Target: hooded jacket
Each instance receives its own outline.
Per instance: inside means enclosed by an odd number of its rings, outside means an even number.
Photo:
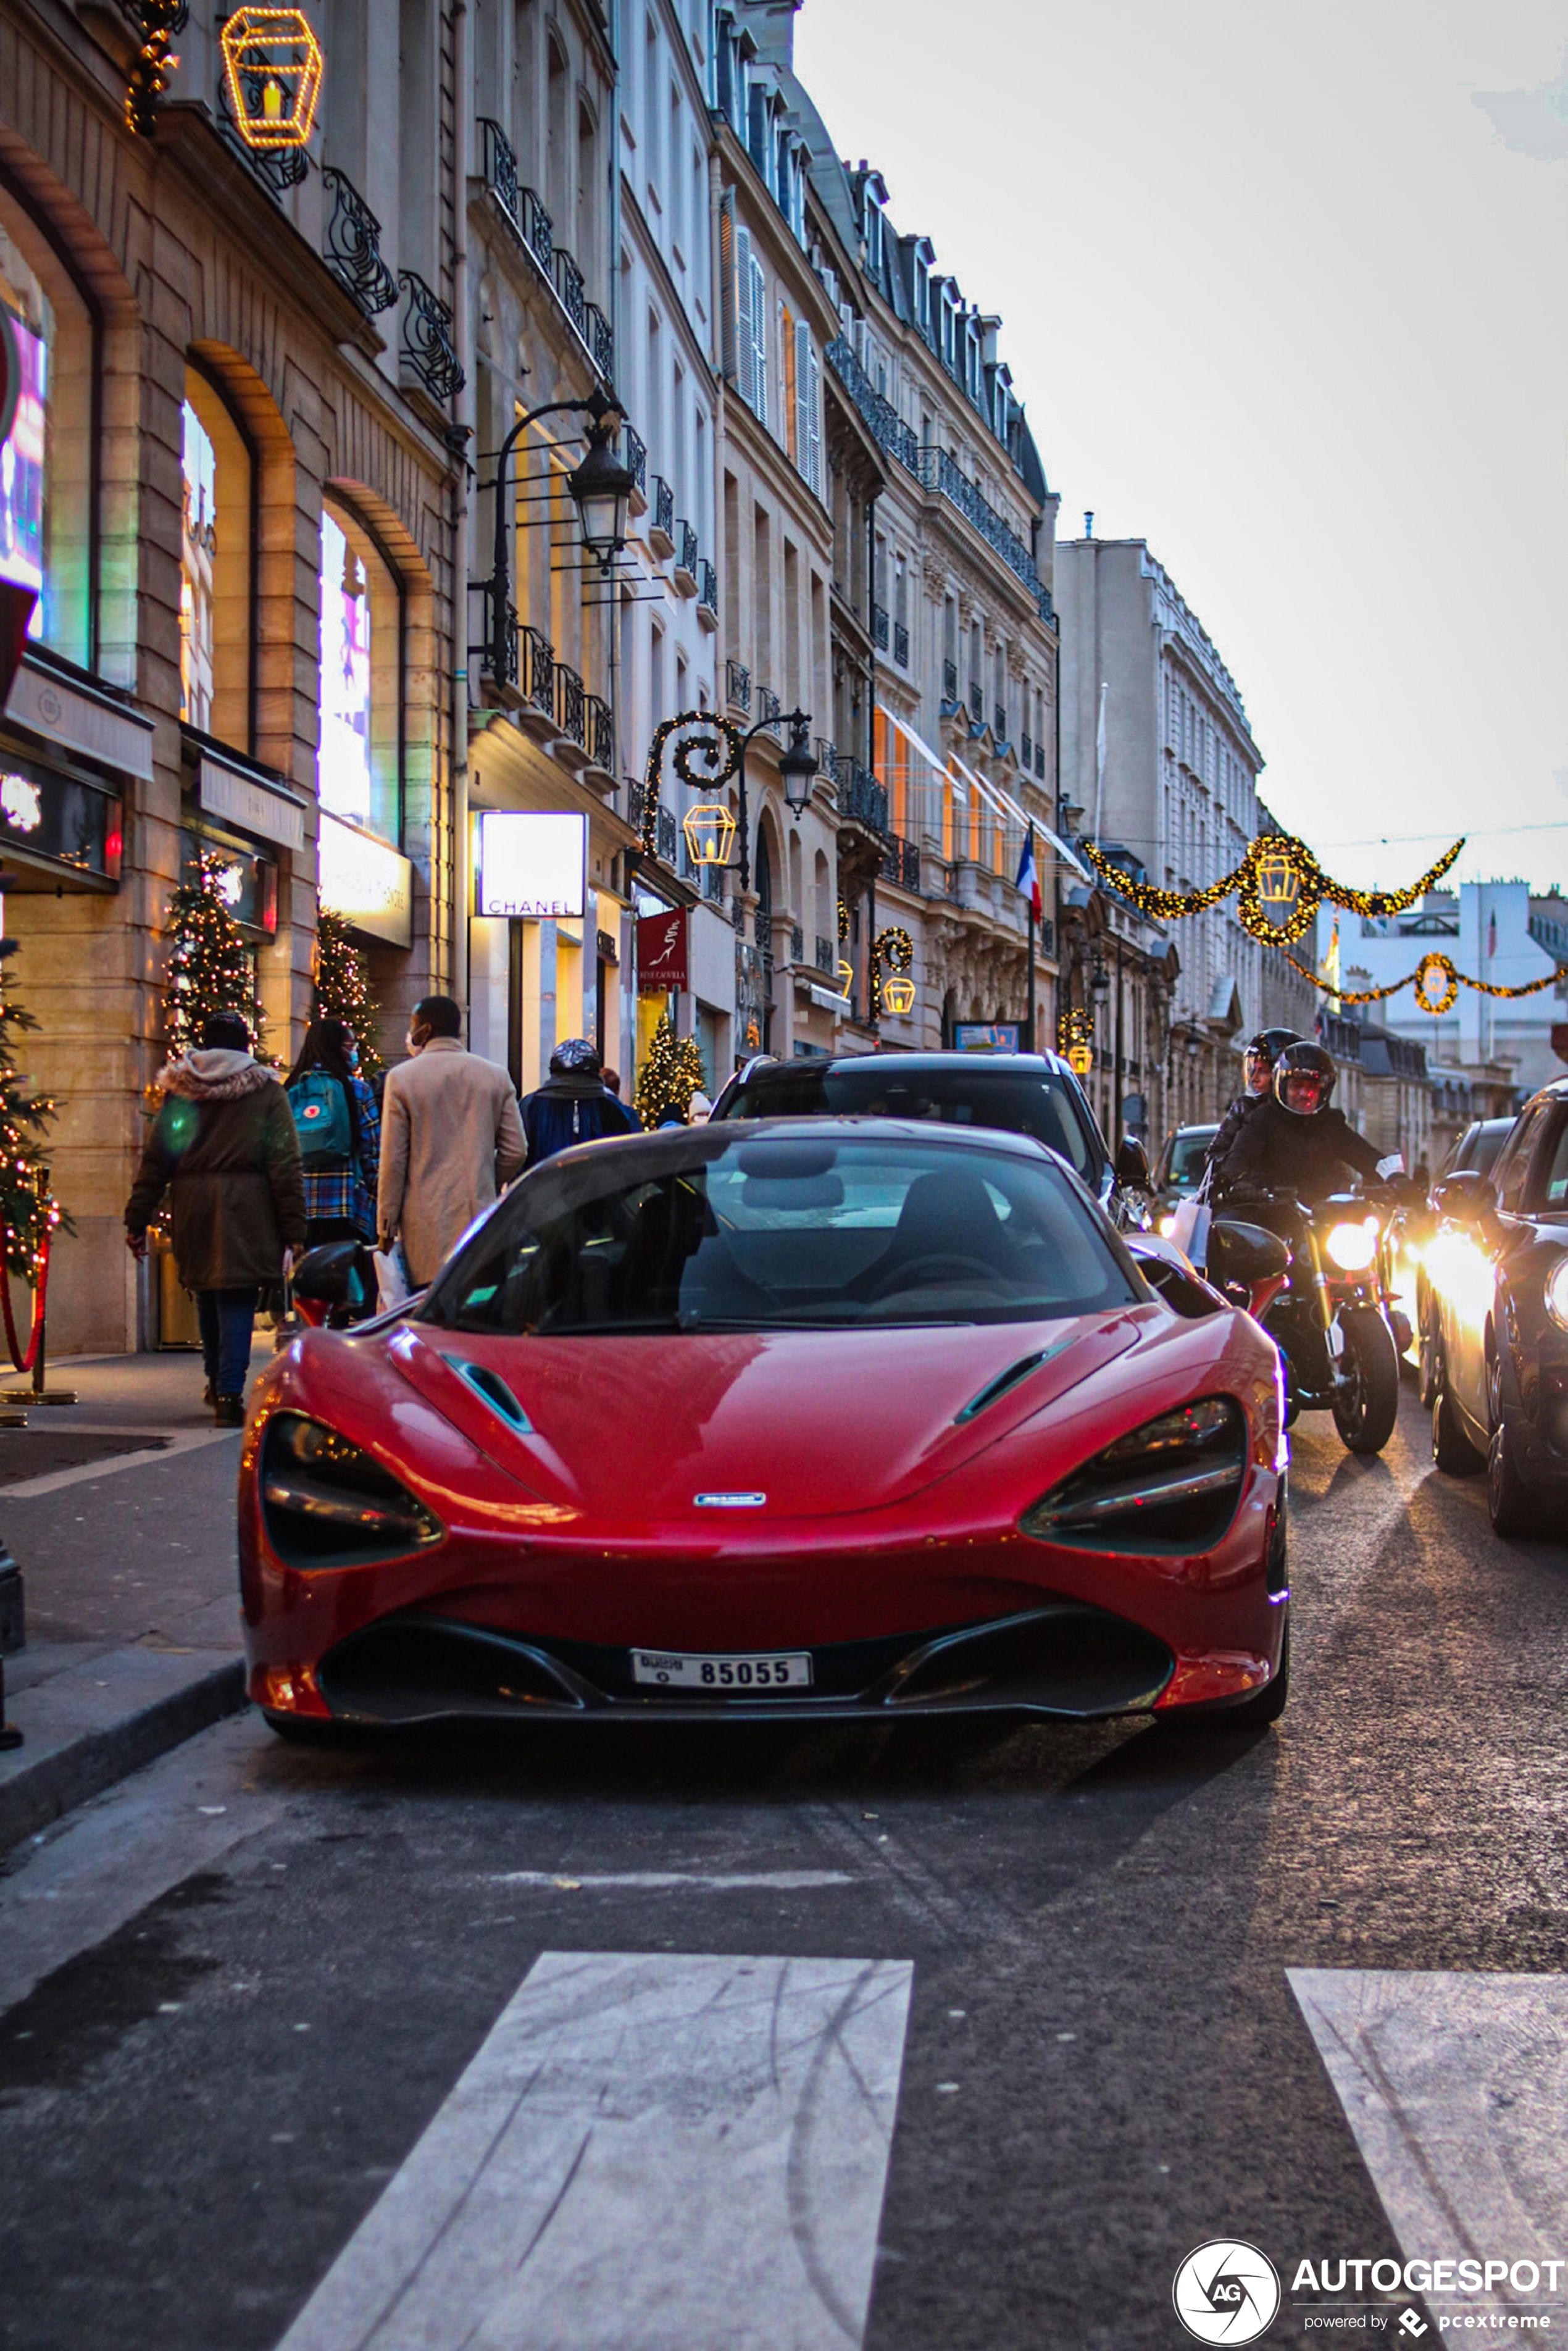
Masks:
[[[167,1190],[172,1199],[173,1249],[181,1280],[190,1290],[251,1288],[278,1280],[285,1246],[303,1247],[307,1220],[300,1154],[294,1121],[281,1083],[246,1052],[225,1049],[195,1050],[168,1063],[158,1082],[163,1101],[148,1140],[126,1211],[127,1228],[134,1237],[145,1232]]]
[[[576,1143],[643,1131],[635,1114],[605,1087],[601,1077],[584,1074],[552,1076],[523,1102],[522,1116],[530,1167]]]

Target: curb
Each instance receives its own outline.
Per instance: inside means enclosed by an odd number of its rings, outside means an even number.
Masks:
[[[238,1657],[199,1676],[114,1722],[86,1732],[0,1781],[0,1855],[54,1820],[225,1717],[240,1712],[246,1703],[244,1663]]]

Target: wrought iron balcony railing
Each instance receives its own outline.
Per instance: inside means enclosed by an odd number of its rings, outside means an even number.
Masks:
[[[382,257],[380,247],[381,224],[344,173],[332,166],[324,166],[321,174],[323,189],[332,199],[333,206],[326,229],[324,256],[330,270],[368,317],[392,307],[398,298],[398,283]]]
[[[482,666],[485,674],[496,678],[497,683],[515,685],[518,679],[518,615],[514,604],[507,602],[498,651],[501,666],[497,670],[497,648],[495,623],[495,590],[487,581],[484,587],[484,643],[482,651]]]
[[[554,664],[554,714],[557,725],[564,735],[583,747],[587,747],[583,683],[580,675],[567,664],[558,662]]]
[[[880,879],[915,893],[920,890],[921,869],[920,852],[915,844],[896,835],[890,835],[880,863]]]
[[[613,330],[606,315],[596,303],[590,301],[586,306],[586,339],[596,367],[607,381],[612,379],[614,371]]]
[[[993,709],[993,731],[998,744],[1009,740],[1006,707],[998,704]]]
[[[758,720],[775,729],[779,723],[781,713],[781,704],[779,695],[768,687],[758,687]]]
[[[461,391],[466,380],[452,340],[452,313],[417,273],[406,269],[398,271],[398,281],[408,296],[402,328],[402,358],[435,402],[444,405]]]
[[[894,622],[893,633],[893,652],[895,664],[902,668],[908,669],[910,655],[910,637],[907,626],[901,622]]]
[[[855,406],[880,445],[917,476],[920,470],[920,445],[918,434],[900,418],[892,403],[875,389],[856,360],[848,340],[840,337],[827,346],[826,356],[831,368],[846,388]]]
[[[841,760],[838,790],[840,814],[883,834],[887,832],[888,794],[872,772],[857,761]]]
[[[1029,590],[1043,620],[1055,621],[1051,597],[1040,579],[1034,558],[1028,546],[966,476],[947,451],[927,444],[920,449],[919,475],[924,486],[943,496],[952,502]]]
[[[515,152],[498,121],[482,117],[485,177],[493,195],[543,274],[553,287],[567,314],[601,375],[608,379],[613,374],[613,337],[610,322],[600,307],[586,298],[583,273],[570,254],[555,241],[551,215],[535,191],[519,182]]]
[[[558,292],[570,319],[586,342],[587,339],[586,295],[583,273],[572,256],[564,247],[557,246],[555,253],[555,280]]]
[[[979,682],[971,681],[968,689],[968,706],[975,726],[983,725],[985,705],[983,687]]]
[[[803,928],[799,923],[791,925],[790,939],[790,961],[797,966],[802,966],[805,961],[805,936]]]
[[[599,695],[587,695],[584,699],[586,724],[586,746],[595,765],[606,770],[612,769],[613,759],[613,725],[612,710]]]
[[[1044,743],[1036,742],[1034,753],[1034,771],[1038,778],[1044,780],[1046,772],[1046,752]]]
[[[752,683],[749,669],[735,660],[727,660],[726,666],[726,690],[728,703],[749,715],[752,702]]]
[[[873,602],[871,609],[871,632],[874,644],[881,650],[887,651],[890,641],[890,616],[887,608]]]
[[[656,853],[660,860],[674,871],[676,863],[680,835],[674,811],[662,806],[658,810],[656,825]]]
[[[815,969],[836,977],[836,967],[839,957],[836,944],[824,935],[817,934],[814,946]]]
[[[637,488],[646,496],[646,471],[647,453],[645,444],[629,424],[622,428],[622,443],[623,462],[631,472]]]
[[[698,551],[699,544],[697,532],[690,523],[683,518],[677,522],[674,535],[677,545],[677,567],[695,580],[699,559]]]
[[[724,868],[709,864],[702,868],[703,893],[706,899],[722,906],[724,895]]]
[[[697,570],[699,607],[716,614],[718,608],[716,569],[709,559],[702,559]]]
[[[526,624],[517,632],[519,654],[518,684],[526,701],[530,706],[549,716],[554,716],[554,655],[552,643],[542,632]]]
[[[672,486],[661,475],[654,475],[652,486],[652,500],[653,510],[653,528],[672,542],[674,538],[674,513]]]
[[[839,756],[836,745],[830,738],[817,737],[816,744],[818,771],[831,781],[837,782]]]
[[[1020,737],[1020,762],[1023,768],[1027,769],[1032,766],[1033,747],[1030,736],[1026,732]]]
[[[956,664],[951,660],[944,662],[943,677],[943,699],[949,704],[956,704],[958,699],[958,673]]]

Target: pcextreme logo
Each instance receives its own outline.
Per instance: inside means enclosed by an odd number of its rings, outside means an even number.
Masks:
[[[1187,2332],[1204,2345],[1239,2346],[1252,2343],[1266,2331],[1278,2313],[1281,2297],[1281,2281],[1271,2261],[1258,2249],[1239,2241],[1215,2240],[1199,2246],[1182,2262],[1174,2279],[1173,2298],[1176,2313]]]

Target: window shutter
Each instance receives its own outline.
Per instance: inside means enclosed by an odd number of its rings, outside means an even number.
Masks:
[[[750,252],[748,240],[752,350],[752,391],[749,401],[759,422],[766,425],[768,421],[768,406],[767,289],[765,274],[761,265]]]
[[[796,322],[794,329],[791,359],[792,390],[792,412],[789,420],[789,427],[791,436],[791,454],[800,473],[810,481],[810,335],[805,322]]]
[[[804,341],[804,365],[800,371],[803,389],[804,423],[802,471],[811,490],[821,497],[823,490],[821,438],[821,422],[820,362],[814,343],[808,330],[802,328],[801,332]]]
[[[736,259],[737,368],[737,378],[741,395],[749,406],[756,407],[756,340],[753,312],[756,265],[752,256],[750,234],[745,227],[737,226],[735,233]]]
[[[719,261],[721,315],[721,367],[726,379],[735,382],[738,365],[737,229],[733,190],[725,190],[721,200],[719,224]]]
[[[799,467],[804,465],[804,440],[801,429],[800,392],[800,369],[801,329],[787,305],[779,305],[780,350],[783,371],[781,423],[788,453]]]

